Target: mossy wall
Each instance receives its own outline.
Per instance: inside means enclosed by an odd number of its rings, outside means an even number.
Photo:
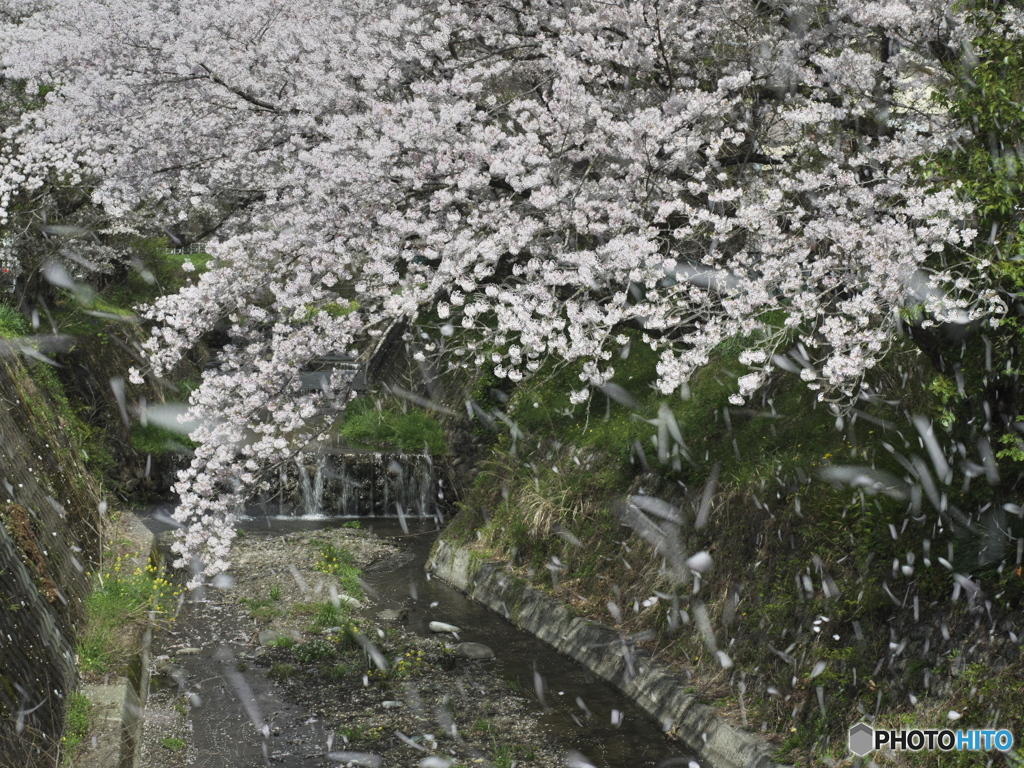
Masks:
[[[89,587],[87,570],[98,557],[104,521],[99,484],[92,477],[82,454],[84,435],[66,401],[48,387],[50,371],[22,361],[8,342],[0,341],[5,347],[0,355],[0,394],[5,406],[0,411],[0,660],[0,764],[15,766],[54,766],[66,699],[76,686],[74,647]]]

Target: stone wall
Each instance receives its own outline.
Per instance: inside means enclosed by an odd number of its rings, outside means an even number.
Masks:
[[[686,682],[671,673],[668,668],[629,646],[617,632],[609,627],[573,616],[569,609],[506,570],[501,562],[481,560],[469,549],[438,540],[427,566],[435,575],[550,645],[619,689],[699,755],[702,764],[715,768],[779,768],[771,759],[768,745],[760,739],[733,726],[711,707],[697,701],[695,697],[684,692]]]
[[[65,698],[77,685],[74,651],[77,629],[84,616],[84,602],[89,590],[87,568],[98,555],[102,522],[98,485],[91,479],[69,437],[67,425],[62,421],[61,406],[40,386],[10,348],[0,349],[0,394],[4,407],[0,411],[0,661],[0,766],[54,766],[63,724]]]

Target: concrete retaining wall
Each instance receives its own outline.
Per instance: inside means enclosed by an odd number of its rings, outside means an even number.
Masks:
[[[566,607],[507,571],[501,562],[475,560],[470,550],[439,541],[435,546],[427,566],[435,576],[450,584],[550,645],[619,689],[645,711],[670,729],[711,768],[782,768],[769,757],[770,749],[764,741],[731,725],[711,707],[684,693],[685,682],[663,665],[638,652],[625,655],[619,633],[604,625],[574,617]]]
[[[152,623],[144,631],[139,648],[129,664],[129,672],[126,680],[121,718],[121,738],[119,768],[137,768],[140,763],[144,713],[148,697],[150,680],[150,650],[152,634]],[[129,519],[132,542],[144,556],[148,555],[149,562],[157,565],[157,577],[164,576],[165,563],[155,535],[151,532],[137,519],[133,517]]]

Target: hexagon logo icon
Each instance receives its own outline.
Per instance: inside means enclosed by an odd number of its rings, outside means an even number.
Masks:
[[[851,752],[858,756],[862,756],[866,755],[873,750],[873,731],[872,727],[864,723],[859,723],[849,728],[848,741],[848,745]]]

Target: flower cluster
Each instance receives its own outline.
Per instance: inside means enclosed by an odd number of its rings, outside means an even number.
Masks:
[[[937,84],[937,51],[960,48],[971,35],[953,2],[910,0],[898,4],[795,0],[780,14],[753,0],[600,2],[445,0],[392,6],[371,2],[224,0],[213,5],[186,0],[63,0],[57,3],[19,1],[19,20],[0,27],[4,75],[57,89],[8,133],[0,170],[0,209],[55,176],[91,186],[93,201],[124,227],[216,226],[213,267],[149,309],[151,371],[164,374],[205,332],[225,328],[231,340],[190,401],[197,457],[179,479],[180,563],[197,557],[206,576],[225,568],[235,509],[349,401],[348,382],[339,374],[323,392],[302,392],[297,372],[317,356],[344,351],[371,354],[392,329],[435,309],[441,324],[419,349],[455,365],[489,367],[515,382],[537,371],[547,357],[586,361],[576,403],[610,378],[623,324],[640,326],[660,357],[658,386],[666,393],[680,389],[723,340],[739,339],[748,351],[735,402],[744,402],[778,367],[794,370],[826,400],[850,402],[909,312],[924,322],[968,323],[1001,309],[986,270],[963,255],[972,240],[971,209],[956,192],[921,177],[921,159],[952,146],[963,129],[926,96]]]

